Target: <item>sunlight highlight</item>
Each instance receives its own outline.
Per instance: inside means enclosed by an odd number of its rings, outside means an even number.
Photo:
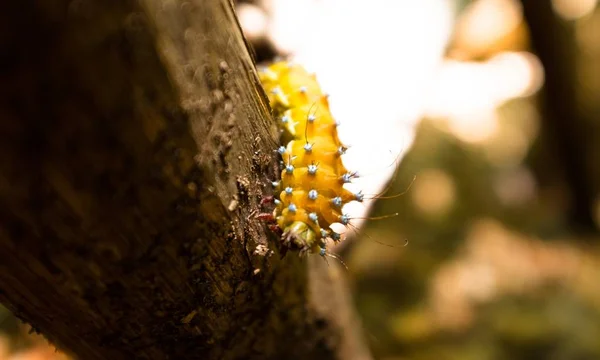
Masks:
[[[465,142],[478,143],[488,140],[498,131],[498,118],[496,111],[499,106],[511,99],[529,96],[537,92],[543,84],[543,68],[538,58],[533,54],[526,52],[503,52],[484,62],[464,62],[452,60],[446,60],[443,65],[438,76],[438,82],[426,112],[429,117],[445,120],[450,131],[456,136]]]
[[[598,0],[552,0],[552,5],[555,12],[565,20],[576,20],[585,16],[589,14],[594,10],[598,3]]]
[[[405,154],[413,142],[416,125],[423,115],[429,90],[435,78],[436,71],[442,60],[445,47],[451,35],[454,13],[453,2],[449,0],[421,0],[417,2],[378,0],[367,2],[356,0],[330,0],[310,1],[288,0],[269,0],[264,3],[270,14],[269,37],[281,52],[290,54],[293,59],[315,73],[324,91],[330,94],[329,102],[333,115],[342,123],[338,130],[341,141],[351,146],[343,160],[347,167],[369,174],[356,180],[357,185],[367,193],[375,194],[382,190],[395,170],[394,162]],[[350,205],[346,210],[354,217],[364,216],[373,201],[365,201],[364,205]],[[363,221],[356,220],[357,226]]]

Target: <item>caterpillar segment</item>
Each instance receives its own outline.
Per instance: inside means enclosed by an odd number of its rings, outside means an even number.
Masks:
[[[276,196],[273,217],[278,227],[282,232],[282,251],[295,250],[301,254],[316,253],[327,257],[327,238],[338,242],[342,236],[329,228],[333,223],[349,224],[350,218],[341,211],[345,204],[352,201],[363,201],[362,192],[354,193],[344,188],[344,184],[350,182],[357,174],[349,171],[343,164],[342,157],[346,149],[339,139],[337,129],[338,124],[331,114],[327,97],[322,91],[314,75],[310,74],[301,66],[284,61],[278,61],[259,71],[260,79],[267,94],[275,117],[283,133],[282,138],[285,144],[276,150],[282,157],[282,169],[280,181],[274,183]]]

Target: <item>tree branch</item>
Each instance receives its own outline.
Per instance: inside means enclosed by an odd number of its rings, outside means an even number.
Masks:
[[[1,34],[0,85],[0,244],[0,301],[59,346],[83,359],[185,359],[294,358],[370,358],[359,337],[344,286],[320,258],[302,262],[292,255],[281,261],[275,256],[266,256],[254,251],[268,245],[263,225],[251,218],[269,180],[275,178],[274,130],[263,94],[230,3],[226,0],[164,1],[155,0],[133,1],[58,0],[35,2],[9,2],[0,9]]]
[[[567,213],[569,224],[575,230],[583,232],[595,232],[596,227],[593,217],[593,204],[597,190],[589,154],[593,153],[591,120],[586,118],[577,100],[578,81],[576,70],[576,55],[578,51],[572,27],[560,20],[552,8],[551,1],[523,1],[522,3],[525,18],[531,34],[532,44],[544,66],[545,76],[542,110],[543,120],[539,151],[545,155],[539,155],[534,167],[543,183],[555,181],[562,182],[566,185],[570,202]],[[548,158],[555,159],[548,163]]]

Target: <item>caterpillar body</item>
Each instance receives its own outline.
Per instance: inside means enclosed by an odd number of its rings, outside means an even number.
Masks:
[[[336,242],[341,240],[341,235],[329,227],[336,222],[347,226],[351,218],[342,212],[343,205],[352,201],[362,202],[364,197],[361,192],[355,193],[345,188],[344,184],[351,182],[357,173],[348,171],[341,160],[346,148],[338,138],[337,123],[331,113],[327,97],[322,91],[314,75],[310,74],[301,66],[284,61],[280,61],[260,70],[259,75],[270,102],[273,113],[282,131],[282,142],[286,144],[277,149],[282,159],[281,179],[274,183],[276,195],[274,201],[276,205],[272,217],[282,233],[282,250],[297,250],[302,255],[309,253],[318,253],[323,256],[328,256],[326,245],[328,238]]]

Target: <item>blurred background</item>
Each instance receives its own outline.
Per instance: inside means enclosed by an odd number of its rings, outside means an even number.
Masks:
[[[600,77],[600,9],[597,0],[480,0],[470,1],[422,0],[418,1],[267,0],[237,3],[240,21],[260,63],[278,56],[288,57],[314,71],[330,98],[333,115],[341,121],[340,138],[353,146],[344,160],[350,168],[367,173],[358,186],[375,195],[392,182],[386,196],[408,192],[394,199],[382,199],[355,211],[377,216],[400,212],[397,218],[367,221],[338,252],[347,264],[354,297],[371,348],[376,359],[600,359]],[[392,165],[394,158],[400,159],[396,176]]]
[[[366,337],[376,359],[556,359],[600,359],[600,96],[600,7],[597,0],[423,0],[417,1],[359,0],[267,0],[235,2],[238,16],[258,64],[279,57],[290,58],[315,72],[330,99],[333,114],[341,121],[340,138],[352,147],[344,161],[363,175],[357,186],[369,194],[406,194],[346,209],[356,217],[400,213],[394,218],[353,223],[361,230],[349,232],[343,247],[336,250],[348,265],[348,275]],[[67,359],[0,307],[0,359]]]

